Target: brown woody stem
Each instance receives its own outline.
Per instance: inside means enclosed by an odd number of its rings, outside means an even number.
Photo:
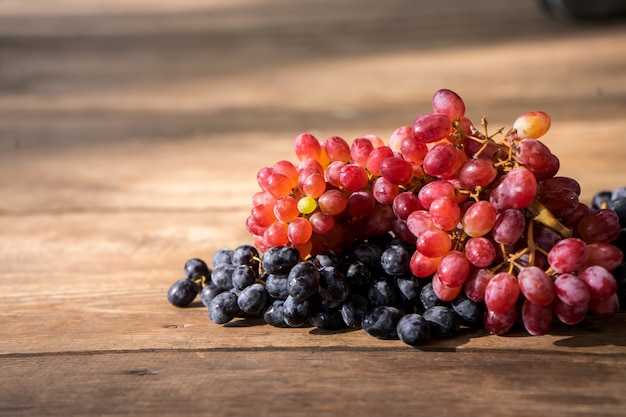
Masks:
[[[535,221],[538,222],[554,231],[564,238],[570,237],[572,234],[572,230],[564,225],[542,204],[539,201],[535,200],[527,207],[527,211],[531,214],[531,218]]]

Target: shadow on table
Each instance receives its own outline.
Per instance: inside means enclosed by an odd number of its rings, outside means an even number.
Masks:
[[[624,330],[616,327],[619,324],[611,319],[604,319],[592,317],[588,317],[584,322],[574,326],[570,326],[562,325],[556,328],[552,334],[565,337],[554,342],[554,346],[576,348],[607,346],[613,345],[616,346],[626,346],[626,341],[623,336]]]
[[[620,324],[619,318],[614,320],[589,316],[582,322],[575,325],[567,325],[559,322],[555,324],[549,335],[560,338],[552,343],[554,346],[570,348],[584,348],[604,346],[626,346],[626,342],[622,336],[623,330],[619,328]],[[541,337],[539,336],[533,336],[521,329],[517,330],[515,329],[503,337]]]

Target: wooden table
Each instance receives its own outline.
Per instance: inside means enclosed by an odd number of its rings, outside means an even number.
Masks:
[[[225,326],[211,324],[202,306],[180,309],[168,305],[165,294],[189,257],[210,258],[215,250],[252,241],[244,226],[259,168],[281,159],[294,160],[291,143],[299,132],[310,131],[322,138],[336,134],[349,140],[372,132],[386,139],[396,127],[410,123],[417,114],[429,111],[430,96],[440,87],[452,88],[464,97],[472,120],[486,115],[493,127],[508,126],[523,111],[541,109],[553,116],[553,126],[545,141],[561,160],[560,174],[577,178],[583,189],[581,199],[587,202],[596,191],[625,186],[626,28],[621,21],[577,24],[552,20],[531,1],[331,1],[303,2],[232,0],[166,2],[3,0],[0,11],[0,416],[72,415],[473,416],[626,416],[626,313],[609,320],[588,319],[578,326],[556,328],[550,336],[530,337],[518,332],[502,337],[465,329],[454,339],[432,341],[416,349],[397,341],[380,341],[359,331],[325,332],[309,328],[279,329],[242,319]]]

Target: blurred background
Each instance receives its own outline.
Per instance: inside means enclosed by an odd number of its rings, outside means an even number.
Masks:
[[[255,170],[282,158],[293,159],[292,140],[299,132],[310,131],[322,138],[338,134],[348,140],[370,133],[386,139],[397,127],[411,123],[417,114],[431,111],[430,100],[437,88],[451,88],[465,99],[468,115],[476,124],[484,114],[495,129],[510,125],[518,113],[543,109],[553,117],[553,128],[546,142],[562,161],[562,175],[576,175],[588,197],[599,188],[622,186],[615,179],[616,166],[605,163],[607,157],[626,156],[622,143],[626,105],[626,32],[623,1],[525,0],[384,0],[179,0],[175,2],[148,0],[0,0],[0,186],[13,197],[2,204],[7,214],[44,205],[50,210],[87,209],[96,205],[120,209],[166,205],[173,207],[233,206],[256,190]],[[217,185],[211,167],[220,161],[231,161],[229,178],[244,189]],[[11,184],[36,188],[43,175],[52,186],[37,195],[46,201],[32,201]],[[585,149],[589,169],[580,169],[580,144],[597,142],[591,153]],[[123,195],[118,192],[120,183],[127,185]]]
[[[383,136],[399,125],[410,123],[416,114],[426,111],[433,91],[443,87],[454,89],[465,99],[470,117],[477,120],[485,113],[493,122],[508,123],[521,111],[541,107],[555,118],[599,119],[623,116],[625,100],[626,55],[613,44],[604,43],[615,34],[624,39],[624,22],[617,12],[625,1],[577,1],[584,12],[586,4],[606,5],[610,12],[587,10],[587,14],[605,14],[610,18],[575,21],[565,18],[555,1],[545,0],[561,18],[548,14],[539,1],[463,0],[340,0],[295,1],[291,0],[182,0],[174,2],[139,0],[1,0],[0,5],[0,139],[3,149],[45,142],[70,143],[148,138],[152,140],[253,131],[272,132],[288,136],[303,130],[318,129],[329,135],[355,130],[371,131]]]

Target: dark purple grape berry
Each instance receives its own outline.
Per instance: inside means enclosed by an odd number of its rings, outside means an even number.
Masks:
[[[399,245],[392,245],[383,252],[380,259],[381,266],[384,272],[392,276],[402,276],[409,272],[409,263],[411,256],[405,248]]]
[[[423,312],[423,318],[428,322],[430,334],[433,338],[447,338],[455,336],[458,332],[460,325],[458,318],[451,308],[444,306],[435,306]]]
[[[309,321],[316,328],[324,330],[337,330],[347,327],[342,317],[340,308],[332,308],[316,302],[312,309]]]
[[[291,246],[276,246],[278,247],[273,247],[264,252],[262,259],[262,267],[264,272],[270,274],[287,275],[292,268],[300,261],[300,254],[298,250]]]
[[[367,294],[367,298],[370,305],[375,307],[380,306],[391,305],[395,302],[396,294],[395,286],[390,281],[390,279],[379,279],[373,283],[369,288]]]
[[[429,335],[429,326],[425,319],[419,314],[414,313],[405,315],[398,322],[396,329],[399,339],[408,345],[415,346],[421,345],[425,342]]]
[[[233,265],[248,265],[254,270],[258,272],[260,264],[259,256],[259,252],[254,246],[245,244],[236,248],[233,252],[231,261]]]
[[[363,318],[362,328],[367,334],[380,339],[398,339],[397,329],[397,325],[402,315],[399,309],[389,306],[378,306],[369,311]]]
[[[262,313],[267,304],[269,297],[263,285],[259,283],[255,283],[242,289],[237,299],[237,303],[242,312],[251,315],[257,315]]]
[[[234,268],[231,277],[231,281],[233,289],[237,295],[244,289],[249,286],[255,283],[257,278],[257,273],[253,268],[248,265],[239,265]]]
[[[285,328],[289,327],[284,318],[284,300],[275,300],[268,305],[263,314],[263,318],[266,323],[274,327]]]
[[[167,297],[169,302],[173,305],[177,307],[185,307],[192,303],[196,297],[198,293],[198,288],[197,284],[187,278],[183,278],[178,280],[172,284],[168,291]]]
[[[341,313],[343,320],[347,326],[351,328],[360,329],[362,325],[362,321],[369,308],[367,300],[362,294],[351,294],[346,301],[342,304]]]
[[[220,264],[231,264],[232,260],[233,250],[226,248],[221,248],[215,252],[212,258],[212,263],[213,267],[214,267]]]
[[[288,280],[286,275],[270,274],[266,276],[265,284],[265,288],[268,293],[272,298],[282,300],[284,301],[289,295],[288,286]]]
[[[321,297],[321,303],[326,305],[329,307],[339,307],[348,295],[350,288],[347,278],[335,267],[330,266],[328,267],[323,267],[320,271],[320,277],[319,281],[318,292]]]
[[[312,303],[311,299],[296,299],[290,295],[284,302],[283,307],[283,316],[286,323],[291,327],[299,327],[308,322],[312,309]]]
[[[318,289],[320,278],[320,273],[316,266],[311,262],[306,261],[296,264],[291,270],[287,278],[287,290],[289,295],[295,299],[300,300],[304,300],[315,294]]]
[[[214,297],[211,301],[208,308],[208,314],[211,321],[217,324],[224,324],[229,322],[242,312],[237,303],[237,295],[230,291],[225,291]]]

